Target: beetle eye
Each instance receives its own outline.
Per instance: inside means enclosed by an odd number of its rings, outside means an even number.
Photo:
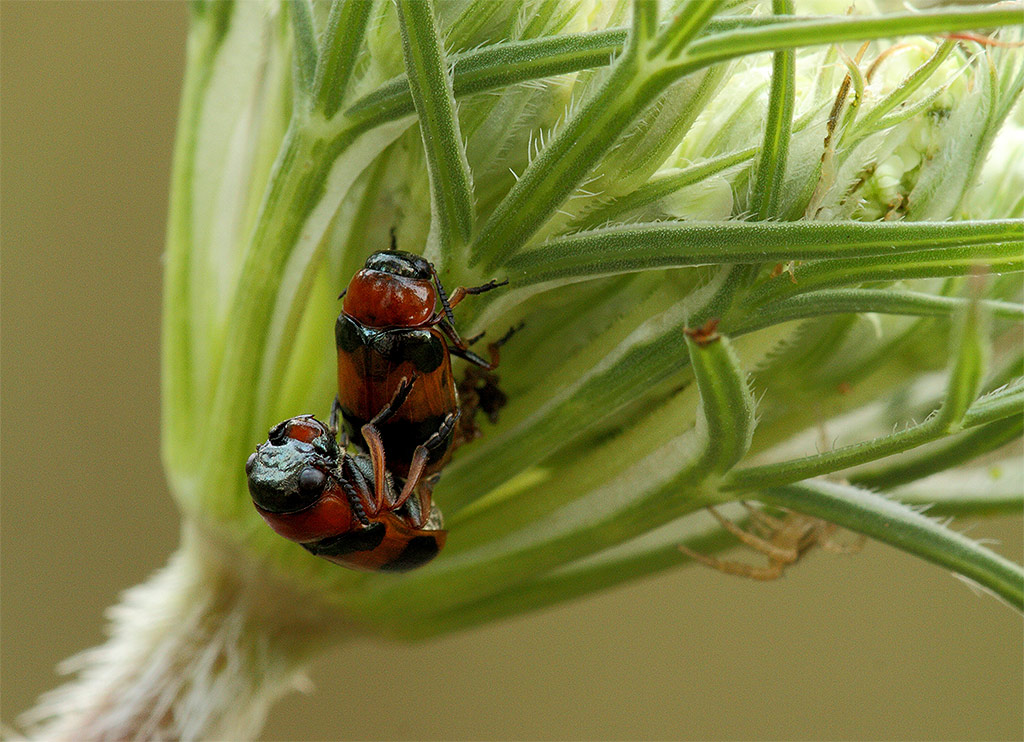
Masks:
[[[323,490],[326,483],[326,475],[318,469],[311,467],[306,467],[300,474],[298,480],[298,487],[303,493],[310,494],[318,493]]]

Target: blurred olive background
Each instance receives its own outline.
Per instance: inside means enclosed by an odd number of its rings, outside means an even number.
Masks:
[[[177,542],[178,517],[163,480],[158,452],[159,321],[163,228],[186,27],[186,7],[175,2],[4,2],[2,6],[2,479],[2,720],[9,725],[42,692],[59,683],[54,667],[62,658],[103,641],[103,610],[164,562]],[[396,646],[365,641],[337,648],[313,667],[314,693],[290,696],[272,711],[266,739],[526,738],[847,739],[1020,739],[1024,733],[1021,618],[992,598],[976,595],[945,572],[875,543],[856,556],[815,553],[775,584],[759,584],[697,568],[681,570],[549,611],[420,645]],[[1019,562],[1023,551],[1019,518],[971,525],[971,535],[1000,541],[999,551]],[[325,318],[325,343],[334,319]]]

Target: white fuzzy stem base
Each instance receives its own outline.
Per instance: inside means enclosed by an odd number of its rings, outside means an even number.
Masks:
[[[29,726],[29,738],[44,740],[251,740],[262,728],[270,703],[288,691],[300,688],[305,681],[300,668],[310,655],[340,637],[337,620],[326,620],[322,612],[282,585],[268,585],[253,575],[248,579],[192,527],[185,527],[182,545],[166,566],[147,581],[125,592],[121,603],[111,609],[108,642],[65,661],[61,672],[78,672],[78,678],[44,695],[21,720]]]

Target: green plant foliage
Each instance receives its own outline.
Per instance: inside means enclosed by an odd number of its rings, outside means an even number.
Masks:
[[[691,561],[678,545],[709,555],[737,544],[703,509],[712,504],[740,522],[797,513],[879,539],[963,575],[1024,609],[1024,571],[919,510],[934,502],[934,516],[1020,513],[1024,500],[1019,460],[1024,394],[1022,335],[1024,62],[1018,7],[863,15],[807,15],[799,2],[776,0],[768,16],[744,2],[406,0],[262,1],[194,4],[173,183],[165,294],[163,365],[164,458],[173,491],[195,531],[237,555],[240,573],[272,575],[368,630],[402,638],[434,635],[549,604]],[[481,439],[459,451],[434,492],[452,531],[447,549],[430,566],[404,576],[359,575],[315,559],[267,529],[249,504],[242,463],[275,422],[305,412],[327,417],[336,382],[331,327],[339,308],[335,298],[369,253],[387,247],[392,227],[402,249],[427,254],[451,287],[507,278],[510,286],[459,305],[456,317],[464,334],[525,326],[503,352],[501,379],[510,403]],[[753,517],[734,502],[761,502]]]

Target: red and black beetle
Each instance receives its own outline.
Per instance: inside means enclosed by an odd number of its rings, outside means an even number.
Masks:
[[[276,533],[299,544],[312,553],[335,563],[360,570],[402,572],[416,568],[431,560],[444,545],[447,536],[440,511],[431,503],[429,495],[412,497],[400,503],[388,474],[382,480],[376,480],[373,463],[367,455],[352,456],[339,447],[333,430],[309,414],[286,420],[270,430],[267,441],[259,446],[246,462],[249,491],[258,512]],[[379,504],[375,493],[379,481],[383,485],[384,501]]]
[[[478,287],[459,287],[448,298],[433,265],[422,257],[393,249],[372,254],[344,292],[344,305],[335,325],[339,390],[332,415],[342,414],[358,443],[366,446],[374,465],[375,480],[380,488],[385,470],[405,480],[401,501],[422,483],[429,489],[428,479],[445,465],[449,459],[462,412],[449,355],[455,355],[489,372],[499,364],[499,349],[513,331],[489,346],[490,361],[472,352],[455,329],[452,309],[468,295],[479,294],[506,284],[492,281]],[[489,377],[484,377],[477,405],[492,417],[505,400]],[[467,376],[468,383],[476,385],[480,376]]]

